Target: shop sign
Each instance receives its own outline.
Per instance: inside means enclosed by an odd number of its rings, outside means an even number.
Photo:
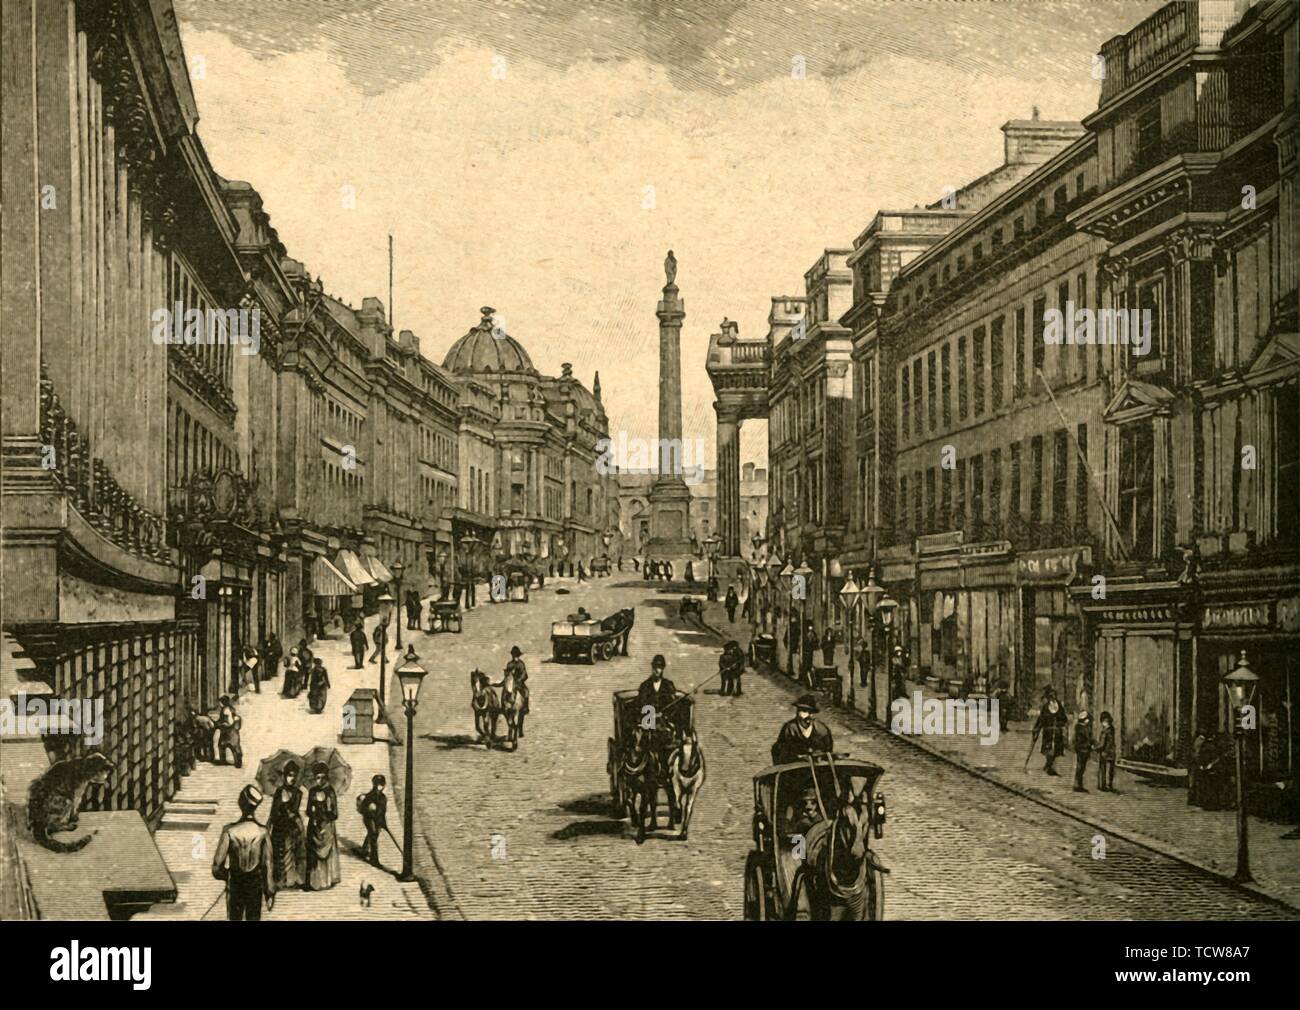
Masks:
[[[1294,632],[1300,631],[1300,597],[1293,597],[1277,600],[1276,624],[1281,631]]]
[[[1010,541],[999,541],[964,544],[961,549],[962,557],[968,557],[1001,556],[1009,553],[1012,548]]]
[[[1271,623],[1270,606],[1269,602],[1253,602],[1249,603],[1207,605],[1202,616],[1202,627],[1206,629],[1231,628],[1269,627]]]
[[[1068,582],[1076,575],[1080,564],[1086,565],[1090,563],[1091,551],[1089,547],[1077,547],[1064,550],[1052,550],[1023,553],[1018,559],[1018,574],[1023,581],[1041,581]]]

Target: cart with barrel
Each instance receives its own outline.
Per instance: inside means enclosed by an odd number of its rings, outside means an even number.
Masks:
[[[553,622],[551,633],[553,659],[558,662],[570,662],[579,661],[593,664],[598,660],[607,660],[619,655],[628,656],[628,641],[634,622],[635,608],[625,608],[601,620],[576,621],[570,620]]]

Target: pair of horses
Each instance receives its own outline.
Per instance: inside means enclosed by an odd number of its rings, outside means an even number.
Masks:
[[[658,791],[663,786],[667,795],[669,810],[669,829],[679,825],[679,840],[686,840],[697,795],[705,780],[704,757],[694,730],[674,732],[672,746],[666,750],[659,732],[637,726],[621,756],[618,776],[621,810],[635,826],[637,845],[642,844],[646,838],[648,818],[651,831],[658,828]]]
[[[502,682],[493,686],[487,674],[476,669],[470,673],[471,703],[477,739],[490,749],[497,740],[497,726],[500,719],[504,717],[507,731],[506,742],[512,751],[518,748],[518,740],[522,733],[528,698],[526,686],[516,683],[513,673],[508,670],[504,673]],[[496,686],[502,690],[499,696],[496,690]]]

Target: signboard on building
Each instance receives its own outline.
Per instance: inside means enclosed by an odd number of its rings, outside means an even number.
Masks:
[[[1091,564],[1091,547],[1071,547],[1071,548],[1036,551],[1022,553],[1017,560],[1018,574],[1022,581],[1031,582],[1048,582],[1067,583],[1073,579],[1081,567]]]

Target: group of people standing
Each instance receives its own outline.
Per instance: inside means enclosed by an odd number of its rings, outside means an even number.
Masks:
[[[320,715],[326,705],[330,681],[322,660],[314,655],[306,640],[302,639],[283,659],[284,681],[280,696],[287,698],[296,698],[303,690],[307,691],[309,712]]]
[[[1084,784],[1084,776],[1091,757],[1095,752],[1097,762],[1096,789],[1105,792],[1115,792],[1113,785],[1117,753],[1114,721],[1110,712],[1104,711],[1099,716],[1100,725],[1095,738],[1091,716],[1083,704],[1075,717],[1073,733],[1069,733],[1069,717],[1065,705],[1057,698],[1055,690],[1050,684],[1042,689],[1042,702],[1033,729],[1033,741],[1039,741],[1038,746],[1045,760],[1043,771],[1050,776],[1058,776],[1055,766],[1056,759],[1064,755],[1068,736],[1075,756],[1074,792],[1088,792]]]
[[[232,920],[260,920],[264,903],[271,910],[277,892],[289,889],[319,891],[335,887],[341,879],[337,832],[338,809],[337,794],[329,779],[329,766],[320,762],[312,766],[306,791],[299,783],[300,766],[291,761],[283,767],[281,784],[274,792],[268,824],[264,827],[255,816],[265,797],[261,790],[251,784],[244,787],[239,796],[240,819],[223,827],[211,869],[215,878],[226,882],[227,917]]]

